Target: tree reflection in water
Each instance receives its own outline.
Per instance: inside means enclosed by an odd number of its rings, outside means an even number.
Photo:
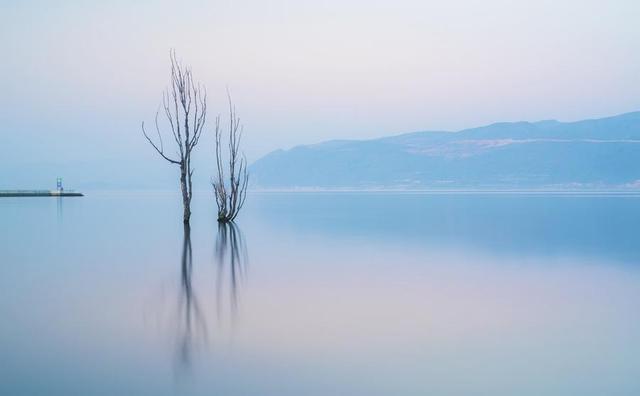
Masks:
[[[192,277],[193,271],[193,264],[190,226],[185,223],[181,260],[181,276],[180,280],[181,290],[178,307],[178,344],[176,354],[176,359],[180,366],[186,368],[190,367],[194,348],[197,340],[201,336],[206,342],[207,332],[207,328],[206,319],[203,313],[196,295],[193,289]]]
[[[206,312],[210,312],[205,303],[204,311],[193,287],[193,257],[191,239],[191,228],[185,224],[181,260],[180,293],[178,307],[178,319],[176,323],[178,327],[178,339],[176,351],[176,364],[181,370],[188,371],[192,364],[196,352],[207,344],[209,332],[207,324]],[[228,312],[233,324],[238,308],[238,296],[241,283],[245,279],[248,262],[248,254],[242,233],[234,223],[219,223],[218,233],[215,243],[215,255],[216,275],[215,290],[217,322],[220,326]],[[229,306],[228,311],[223,308],[228,302]]]
[[[225,286],[228,285],[228,302],[232,319],[236,317],[238,305],[238,290],[242,283],[246,277],[246,269],[248,265],[248,255],[246,246],[242,232],[233,222],[218,224],[218,233],[215,246],[215,251],[217,268],[216,291],[216,310],[219,321],[223,315],[223,302],[227,299],[225,295]],[[228,278],[228,283],[224,281]]]

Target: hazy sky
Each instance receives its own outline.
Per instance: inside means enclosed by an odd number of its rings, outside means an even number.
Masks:
[[[406,0],[264,1],[14,1],[0,0],[0,88],[0,189],[46,183],[60,173],[84,187],[128,180],[133,187],[137,177],[162,182],[175,176],[148,147],[140,134],[140,121],[152,120],[168,80],[168,50],[173,47],[208,89],[211,115],[224,111],[225,86],[229,86],[245,125],[245,149],[251,161],[274,149],[338,138],[366,138],[419,130],[456,130],[498,121],[554,119],[571,120],[611,115],[640,109],[640,0],[410,1]],[[213,170],[211,139],[203,140],[196,171],[205,182]]]

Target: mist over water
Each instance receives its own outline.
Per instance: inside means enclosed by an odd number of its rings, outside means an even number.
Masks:
[[[168,1],[0,1],[0,171],[0,396],[209,396],[409,396],[418,395],[565,396],[640,395],[640,72],[640,0],[479,0]],[[216,220],[232,220],[244,196],[245,170],[251,174],[247,201],[235,223],[220,226]],[[8,198],[19,190],[55,190],[57,197]],[[61,197],[62,189],[86,194],[81,198]],[[228,206],[217,210],[212,188]]]
[[[117,194],[90,194],[83,198],[5,198],[0,201],[2,263],[0,273],[0,394],[276,395],[477,394],[509,395],[636,394],[640,389],[640,315],[636,312],[640,294],[640,236],[635,230],[640,221],[640,196],[618,196],[495,194],[395,194],[389,193],[251,194],[236,225],[217,226],[212,195],[195,195],[191,228],[183,228],[179,196],[171,194]]]

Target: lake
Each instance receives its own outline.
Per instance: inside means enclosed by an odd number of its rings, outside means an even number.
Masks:
[[[252,193],[234,227],[218,227],[212,194],[195,195],[191,229],[183,229],[179,193],[90,193],[84,198],[4,198],[0,200],[0,395],[638,395],[640,389],[640,196],[590,194]]]

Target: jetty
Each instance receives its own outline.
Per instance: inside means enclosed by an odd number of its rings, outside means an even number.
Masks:
[[[0,198],[5,197],[79,197],[84,196],[82,193],[71,190],[64,190],[62,183],[62,178],[57,178],[57,186],[56,190],[0,190]]]
[[[72,191],[62,191],[62,192],[55,190],[0,190],[0,198],[3,197],[72,197],[85,196],[81,193]]]

